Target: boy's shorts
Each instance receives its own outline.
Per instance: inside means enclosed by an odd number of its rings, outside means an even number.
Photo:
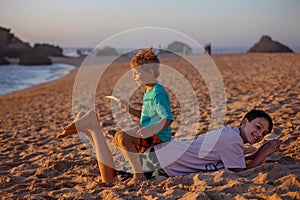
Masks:
[[[144,153],[139,155],[141,164],[142,166],[145,177],[148,179],[152,178],[156,176],[163,176],[168,177],[168,176],[161,166],[159,162],[155,152],[154,147],[152,147],[148,149]]]
[[[140,139],[140,143],[139,145],[135,145],[137,152],[142,153],[146,151],[146,149],[147,149],[156,145],[160,143],[162,143],[162,142],[158,136],[156,135],[152,135],[154,136],[146,138],[142,138]]]
[[[161,167],[155,152],[154,147],[150,147],[143,153],[139,154],[140,161],[144,174],[147,179],[150,179],[156,176],[163,176],[168,177],[167,173],[164,171],[162,167]],[[121,180],[125,180],[129,178],[133,177],[133,174],[129,172],[120,170],[116,172]]]

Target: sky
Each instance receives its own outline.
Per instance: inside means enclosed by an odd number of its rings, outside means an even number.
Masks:
[[[294,0],[150,0],[33,0],[0,0],[0,27],[11,28],[11,32],[24,41],[33,43],[47,43],[67,47],[93,47],[113,36],[132,29],[146,27],[158,27],[175,30],[190,37],[202,45],[211,42],[212,46],[227,47],[250,47],[259,40],[262,35],[269,35],[273,39],[292,48],[300,48],[300,0]],[[166,38],[162,36],[161,41],[163,45]]]

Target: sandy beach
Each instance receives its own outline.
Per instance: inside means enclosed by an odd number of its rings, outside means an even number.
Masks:
[[[238,199],[300,199],[300,160],[299,149],[300,139],[299,134],[300,120],[300,54],[284,53],[265,54],[259,53],[247,54],[235,54],[213,55],[212,57],[222,75],[227,99],[225,125],[237,126],[245,113],[254,108],[267,111],[274,120],[274,128],[272,133],[268,138],[274,138],[283,133],[281,151],[269,156],[261,166],[244,172],[235,173],[225,169],[208,173],[202,172],[174,178],[157,177],[151,180],[143,181],[139,186],[127,185],[124,181],[112,186],[102,185],[96,159],[76,134],[62,140],[55,138],[61,132],[61,128],[73,120],[72,105],[72,91],[77,70],[60,79],[0,97],[1,116],[0,121],[0,195],[1,199],[181,199]],[[113,87],[110,83],[118,80],[129,68],[128,62],[119,62],[106,70],[104,78],[100,80],[98,88],[101,93],[97,94],[95,103],[96,109],[100,116],[100,125],[105,132],[115,132],[118,128],[114,121],[111,110],[111,102],[102,97],[111,94]],[[191,69],[181,60],[163,58],[161,62],[177,69],[188,78],[199,100],[200,113],[198,130],[194,135],[203,133],[208,129],[211,111],[209,93],[201,77],[197,76],[191,76]],[[180,124],[180,108],[174,94],[170,94],[172,110],[174,114],[175,120],[172,126],[176,132]],[[53,58],[53,62],[60,62],[80,66],[84,58]],[[141,102],[141,98],[133,98],[131,103],[138,107]],[[247,147],[246,151],[251,152],[260,145],[252,147]],[[143,91],[136,91],[137,97]]]

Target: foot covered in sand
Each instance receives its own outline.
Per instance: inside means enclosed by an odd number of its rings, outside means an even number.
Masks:
[[[126,184],[129,185],[138,185],[143,181],[148,180],[144,177],[146,176],[136,177],[135,176],[125,181]]]
[[[75,120],[70,124],[62,128],[63,129],[63,133],[57,136],[57,138],[64,138],[68,136],[76,133],[80,131],[85,132],[88,128],[90,124],[91,126],[94,120],[95,122],[95,117],[94,119],[95,115],[97,120],[97,115],[95,111],[94,110],[90,110],[84,115],[85,114],[81,111],[77,114]],[[98,120],[97,121],[98,123]]]

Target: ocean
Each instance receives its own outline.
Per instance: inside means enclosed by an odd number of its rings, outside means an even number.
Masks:
[[[50,66],[24,66],[18,65],[12,64],[14,65],[4,65],[0,66],[0,96],[16,91],[31,87],[35,85],[43,83],[54,80],[66,75],[75,68],[75,66],[64,64],[54,64]],[[238,53],[246,53],[248,48],[246,47],[216,47],[212,46],[212,53],[215,54]],[[87,55],[93,48],[64,48],[64,55],[70,57],[76,57],[80,56],[79,53],[83,55]],[[204,51],[201,49],[193,49],[191,53],[197,54]],[[116,49],[121,54],[127,51],[129,49]],[[300,47],[292,49],[297,53],[300,53]]]
[[[25,66],[12,64],[10,65],[4,65],[0,66],[0,95],[4,95],[16,91],[31,87],[35,85],[43,83],[54,80],[66,75],[76,67],[72,65],[62,64],[55,64],[44,66],[43,65],[39,66]]]

